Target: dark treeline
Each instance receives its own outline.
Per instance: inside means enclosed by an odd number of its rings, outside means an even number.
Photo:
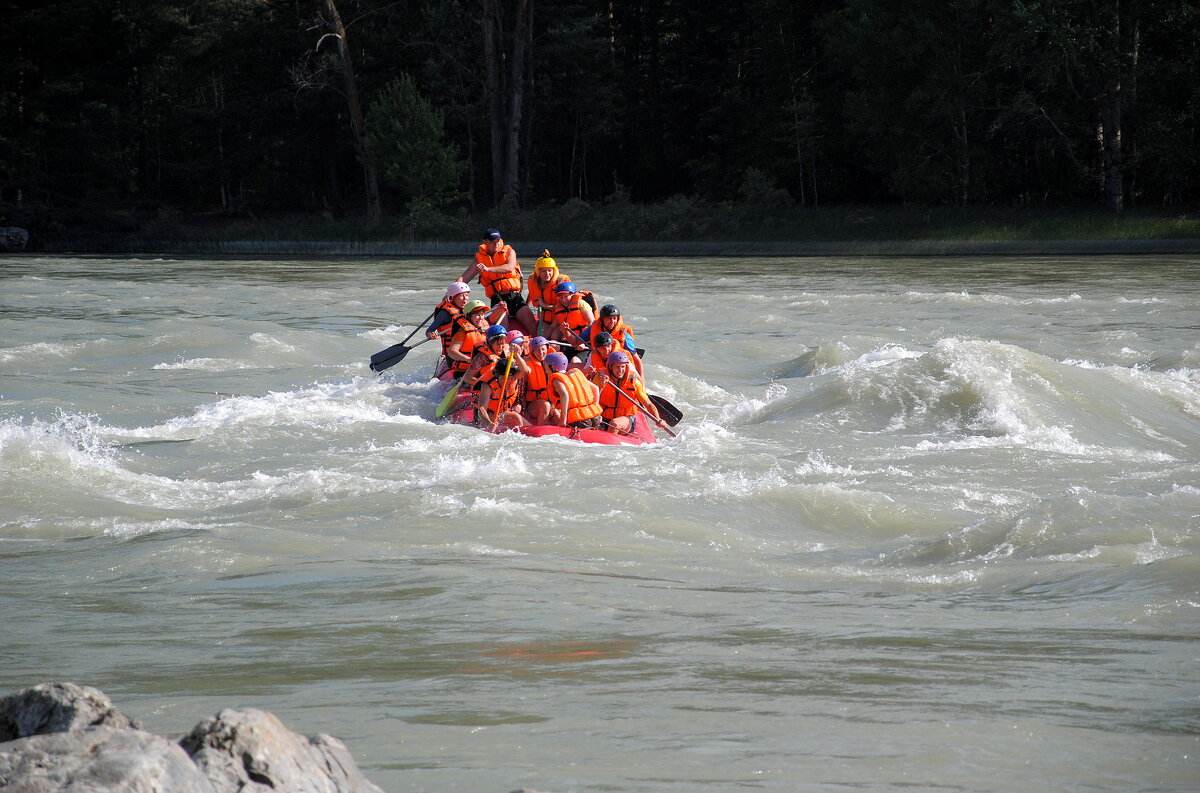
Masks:
[[[781,190],[798,206],[898,202],[947,205],[1152,207],[1195,204],[1200,194],[1200,3],[1183,0],[730,0],[411,0],[0,0],[0,217],[73,206],[200,212],[314,211],[372,217],[614,198],[648,203],[680,194],[711,202]]]

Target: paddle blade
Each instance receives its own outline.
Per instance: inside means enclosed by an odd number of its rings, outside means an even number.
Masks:
[[[411,348],[399,343],[372,355],[370,359],[370,369],[377,372],[381,372],[403,360]]]
[[[649,394],[648,396],[659,412],[660,416],[667,425],[674,427],[682,420],[683,416],[682,412],[675,406],[665,398],[655,394]]]
[[[460,379],[448,392],[443,400],[439,405],[435,412],[435,418],[440,419],[445,416],[454,402],[462,383]]]

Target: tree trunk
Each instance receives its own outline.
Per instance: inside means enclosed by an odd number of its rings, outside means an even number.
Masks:
[[[1127,203],[1136,195],[1137,159],[1137,100],[1138,72],[1140,49],[1140,3],[1136,0],[1127,0],[1123,5],[1124,13],[1121,27],[1123,63],[1125,67],[1122,96],[1122,149],[1124,161],[1124,189]]]
[[[338,44],[338,49],[345,86],[345,91],[356,149],[363,169],[367,208],[367,219],[370,224],[377,223],[381,215],[381,201],[378,177],[369,157],[369,148],[365,120],[359,98],[346,32],[337,9],[333,0],[323,0],[325,8],[330,17],[329,21]]]
[[[1122,147],[1122,73],[1122,23],[1121,0],[1111,0],[1102,21],[1104,25],[1102,64],[1104,84],[1100,98],[1100,143],[1102,151],[1102,179],[1106,208],[1120,213],[1124,206],[1124,167]]]
[[[520,185],[519,170],[521,123],[525,85],[527,42],[529,35],[529,17],[528,0],[517,0],[516,17],[513,29],[512,55],[510,66],[508,115],[506,121],[506,144],[502,201],[509,206],[518,203]]]
[[[489,102],[490,141],[492,182],[491,189],[492,204],[498,203],[502,195],[504,180],[503,168],[505,147],[504,142],[505,123],[503,118],[504,106],[501,79],[501,59],[499,42],[500,32],[500,15],[498,0],[484,0],[484,8],[482,20],[485,69],[485,87]]]

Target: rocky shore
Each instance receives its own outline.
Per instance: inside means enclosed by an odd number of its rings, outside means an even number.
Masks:
[[[343,742],[327,734],[308,738],[289,731],[274,714],[254,709],[227,709],[202,721],[179,741],[145,732],[137,721],[121,713],[101,690],[71,683],[44,683],[0,698],[0,791],[14,793],[384,793],[363,776]]]

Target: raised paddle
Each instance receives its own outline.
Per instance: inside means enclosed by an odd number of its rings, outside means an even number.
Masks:
[[[610,386],[619,393],[624,396],[648,417],[673,438],[677,437],[661,419],[657,418],[651,413],[636,399],[632,397],[620,388],[609,379],[604,385]]]
[[[654,404],[659,411],[664,421],[671,426],[676,426],[683,417],[682,412],[675,406],[665,398],[655,394],[648,394],[649,398]]]
[[[410,346],[406,346],[402,343],[389,348],[372,356],[370,366],[372,370],[380,373],[385,370],[399,363],[412,349],[431,340],[427,338]]]
[[[436,314],[436,310],[420,322],[414,330],[400,343],[372,355],[370,359],[370,367],[373,371],[381,372],[400,362],[413,347],[425,342],[418,342],[418,344],[407,348],[406,343]]]

